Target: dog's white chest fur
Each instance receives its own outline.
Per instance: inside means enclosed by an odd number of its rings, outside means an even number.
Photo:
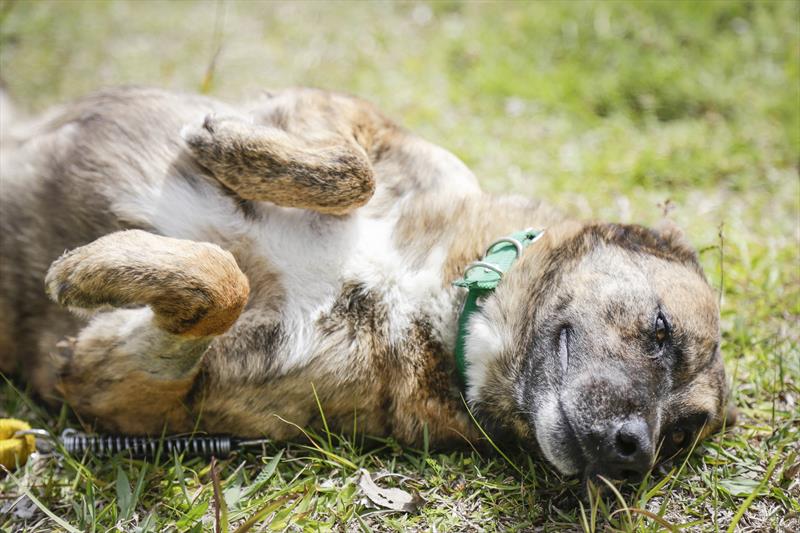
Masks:
[[[347,349],[327,350],[316,325],[318,317],[330,312],[345,283],[357,283],[378,297],[387,309],[389,342],[395,343],[401,340],[415,318],[423,311],[445,346],[453,346],[455,332],[453,291],[443,290],[442,267],[446,254],[444,247],[436,247],[429,251],[424,263],[413,262],[396,246],[394,233],[399,214],[399,207],[375,217],[360,210],[346,216],[338,217],[264,203],[256,206],[255,216],[246,216],[230,197],[221,194],[218,188],[206,183],[189,183],[181,177],[169,177],[157,185],[142,184],[129,195],[118,198],[115,208],[133,218],[144,220],[165,236],[215,243],[228,250],[244,244],[250,254],[278,273],[284,298],[280,308],[282,328],[286,335],[285,351],[276,361],[280,373],[301,367],[323,352],[326,358],[348,358]]]

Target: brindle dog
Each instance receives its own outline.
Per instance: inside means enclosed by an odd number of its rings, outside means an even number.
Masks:
[[[197,427],[210,432],[292,439],[300,427],[322,424],[316,396],[332,429],[394,436],[404,443],[420,444],[426,425],[431,444],[442,447],[480,439],[462,400],[453,360],[458,317],[466,292],[450,284],[493,240],[527,227],[546,228],[544,236],[526,250],[468,322],[466,402],[492,435],[535,445],[563,474],[641,476],[661,454],[671,455],[722,426],[728,387],[721,359],[718,304],[693,251],[676,230],[568,220],[545,204],[514,196],[482,194],[472,173],[452,154],[405,131],[367,103],[348,96],[307,89],[270,93],[251,105],[235,108],[213,99],[142,88],[105,90],[4,132],[2,150],[0,367],[4,373],[20,372],[43,398],[66,402],[85,423],[124,433],[185,432]]]

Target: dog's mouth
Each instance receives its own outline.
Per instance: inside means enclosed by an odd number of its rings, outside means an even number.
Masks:
[[[559,399],[558,408],[562,423],[560,424],[562,436],[559,440],[562,447],[562,451],[566,454],[570,461],[575,467],[576,472],[580,474],[585,473],[590,463],[584,453],[577,435],[564,408],[563,404]]]

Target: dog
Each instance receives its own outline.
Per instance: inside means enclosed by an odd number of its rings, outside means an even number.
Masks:
[[[2,218],[0,222],[0,367],[5,374],[20,374],[43,399],[67,403],[86,425],[135,435],[192,430],[291,440],[304,426],[392,437],[405,444],[444,448],[491,438],[536,449],[564,475],[640,478],[659,458],[676,455],[733,420],[721,355],[718,303],[692,248],[677,228],[574,221],[540,201],[482,193],[473,174],[455,155],[406,131],[368,103],[354,97],[312,89],[292,89],[267,94],[244,106],[232,106],[212,98],[130,86],[103,90],[26,123],[6,124],[2,147]]]

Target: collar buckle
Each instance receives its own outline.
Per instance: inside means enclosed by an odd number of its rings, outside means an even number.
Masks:
[[[465,356],[465,346],[468,324],[471,316],[478,308],[478,301],[479,297],[495,289],[511,265],[521,257],[524,249],[542,236],[545,231],[530,228],[496,240],[489,245],[481,260],[470,263],[465,269],[461,278],[453,282],[454,286],[468,288],[468,293],[459,316],[458,331],[458,336],[456,340],[455,357],[456,368],[463,387],[467,384],[466,370],[468,365]]]

